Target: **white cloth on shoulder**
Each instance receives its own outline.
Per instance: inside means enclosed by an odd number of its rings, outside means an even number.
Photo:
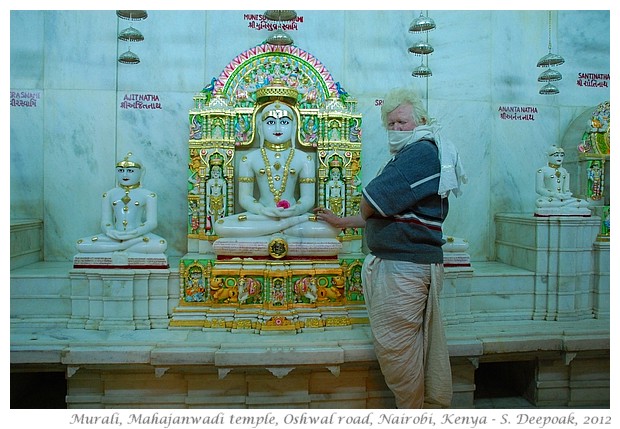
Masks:
[[[424,138],[429,138],[435,141],[438,148],[441,167],[439,188],[438,193],[443,197],[447,197],[451,191],[457,197],[462,194],[461,185],[467,183],[467,177],[462,164],[458,151],[452,142],[442,137],[440,132],[441,126],[431,121],[429,124],[416,127],[414,131],[417,140]]]

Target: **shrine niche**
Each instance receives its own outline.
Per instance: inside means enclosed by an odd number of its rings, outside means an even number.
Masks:
[[[193,107],[189,112],[187,220],[188,253],[180,261],[180,299],[169,326],[236,331],[295,333],[310,329],[347,328],[353,324],[367,322],[361,284],[361,267],[364,256],[361,251],[362,230],[358,228],[335,230],[317,219],[311,209],[324,206],[343,216],[358,214],[361,197],[361,169],[362,117],[356,111],[356,102],[314,56],[293,45],[281,46],[261,44],[237,56],[193,100]],[[293,126],[290,138],[280,141],[281,131],[266,136],[265,128]]]
[[[581,137],[578,142],[571,141],[572,149],[567,150],[567,168],[575,179],[576,194],[587,201],[593,214],[601,218],[601,225],[597,241],[606,242],[610,240],[610,160],[610,101],[604,101],[594,108],[586,111],[576,119],[571,127],[579,130]]]

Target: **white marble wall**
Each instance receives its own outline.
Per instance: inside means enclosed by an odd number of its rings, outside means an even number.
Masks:
[[[141,58],[140,65],[117,64],[116,56],[127,49],[126,42],[117,43],[116,32],[130,25],[110,11],[11,11],[11,91],[28,91],[40,94],[36,107],[10,107],[11,218],[43,218],[46,261],[69,261],[75,253],[75,239],[99,231],[101,193],[114,186],[114,162],[129,150],[139,155],[147,167],[144,185],[159,194],[159,233],[169,241],[168,256],[186,254],[186,185],[188,114],[193,95],[215,76],[237,55],[268,38],[268,31],[251,29],[243,14],[264,11],[149,11],[148,19],[131,24],[145,35],[145,41],[130,46]],[[534,170],[546,160],[543,151],[552,143],[561,143],[570,122],[585,110],[610,98],[610,89],[577,86],[577,73],[610,73],[610,11],[561,11],[553,13],[552,49],[567,60],[559,69],[565,78],[557,84],[561,92],[555,96],[539,96],[537,60],[547,53],[548,11],[428,11],[438,26],[428,37],[435,50],[428,61],[434,75],[429,79],[413,78],[410,72],[421,62],[406,49],[420,38],[408,32],[409,24],[421,11],[296,11],[304,19],[291,34],[296,45],[317,57],[350,94],[359,100],[358,109],[364,116],[363,139],[364,182],[370,180],[387,154],[376,101],[391,87],[408,85],[428,94],[429,113],[441,121],[445,134],[460,148],[470,179],[463,196],[452,200],[445,233],[469,239],[472,261],[494,259],[494,214],[500,212],[534,212]],[[123,96],[134,93],[158,95],[162,108],[154,110],[119,109]],[[529,106],[537,108],[534,121],[501,120],[497,109],[502,106]]]

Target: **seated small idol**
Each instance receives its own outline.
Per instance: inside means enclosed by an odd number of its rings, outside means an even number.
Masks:
[[[562,165],[565,155],[564,149],[553,145],[547,149],[547,164],[537,170],[536,177],[536,191],[539,195],[536,201],[536,214],[541,215],[590,215],[591,213],[588,207],[588,202],[581,199],[575,198],[570,190],[570,174]]]
[[[116,177],[118,181],[118,186],[103,194],[101,220],[102,233],[80,239],[77,243],[77,250],[82,253],[106,253],[123,251],[142,254],[160,254],[166,250],[167,244],[165,240],[152,232],[157,226],[157,197],[155,193],[141,186],[141,180],[145,170],[141,162],[134,157],[131,152],[116,164]]]
[[[301,150],[296,150],[296,140],[298,119],[294,108],[282,99],[265,105],[256,112],[256,128],[259,147],[241,155],[237,173],[238,181],[238,202],[245,212],[227,216],[218,220],[213,227],[219,238],[266,237],[276,234],[281,236],[308,239],[335,239],[340,231],[324,222],[318,220],[311,212],[315,205],[316,179],[316,170],[314,161],[311,155]],[[253,194],[256,183],[259,195]]]

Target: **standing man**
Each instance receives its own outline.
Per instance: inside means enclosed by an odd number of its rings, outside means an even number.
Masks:
[[[381,109],[382,121],[388,132],[388,145],[392,157],[375,178],[364,188],[359,215],[340,218],[327,209],[316,209],[317,217],[338,228],[366,227],[365,239],[370,252],[366,257],[363,267],[363,287],[376,354],[387,384],[394,394],[398,408],[423,408],[426,402],[427,406],[450,407],[452,392],[451,371],[444,330],[437,299],[443,282],[442,224],[448,213],[448,195],[451,190],[459,195],[460,180],[465,180],[458,164],[458,155],[454,147],[440,138],[437,126],[430,120],[422,102],[415,93],[407,89],[395,89],[387,95]]]

